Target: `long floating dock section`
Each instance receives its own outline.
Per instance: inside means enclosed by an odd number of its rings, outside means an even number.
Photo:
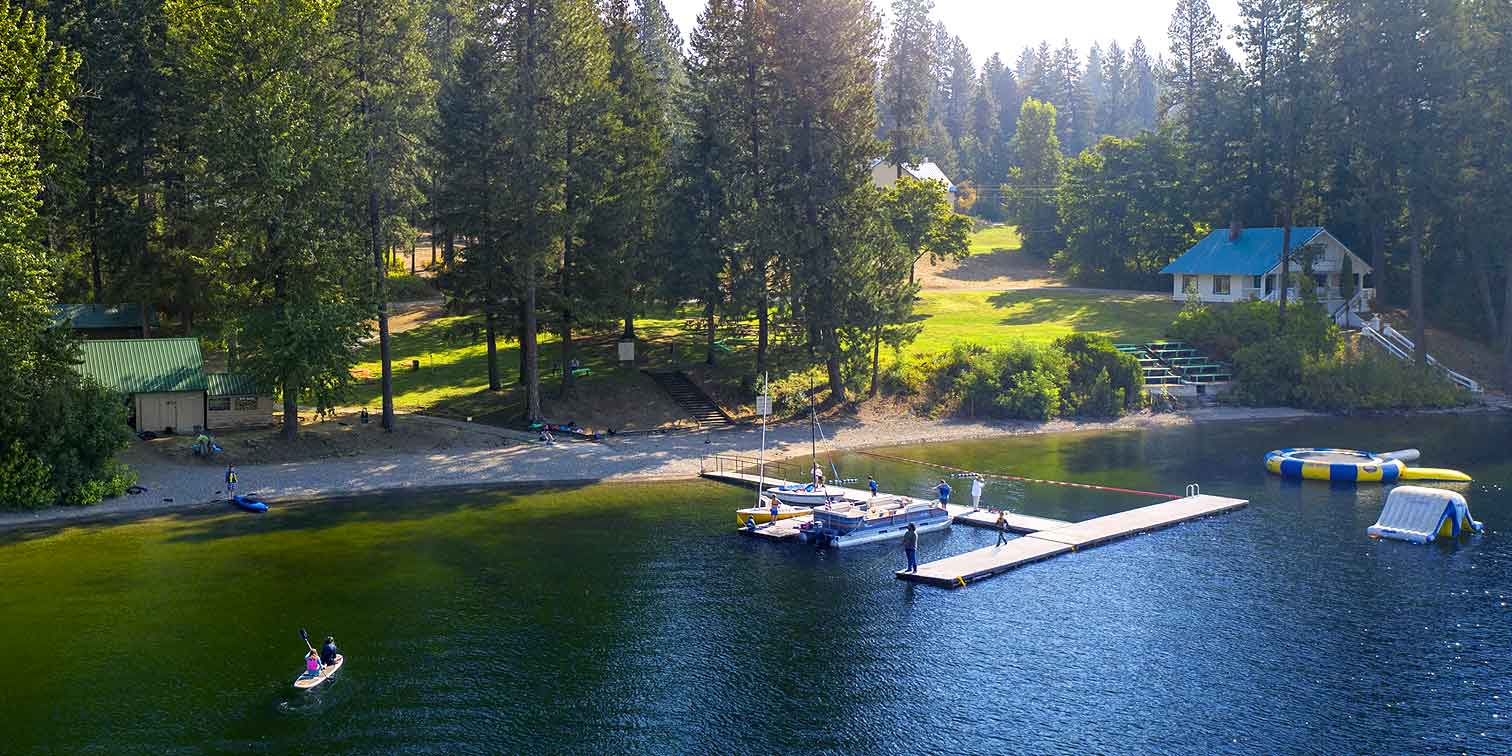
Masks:
[[[941,587],[954,588],[1031,563],[1069,552],[1210,515],[1246,507],[1246,500],[1199,494],[1041,531],[1015,539],[1002,546],[988,547],[920,565],[917,573],[895,572],[897,578]]]
[[[1026,534],[1065,527],[1072,524],[1065,521],[1004,512],[1007,528],[1014,533]],[[997,512],[952,504],[946,507],[956,523],[991,529],[996,527]],[[705,471],[702,476],[713,480],[754,487],[760,482],[758,476],[745,473]],[[864,500],[870,497],[870,492],[858,489],[830,486],[843,491],[848,499]],[[761,537],[780,539],[797,535],[796,523],[790,535],[777,535],[787,528],[777,528],[769,535]],[[768,477],[764,480],[768,488],[795,484],[788,481]],[[931,500],[905,496],[913,501],[926,502]],[[758,526],[756,535],[761,535],[761,531],[768,529],[764,526]],[[790,520],[783,520],[778,523],[786,523]]]

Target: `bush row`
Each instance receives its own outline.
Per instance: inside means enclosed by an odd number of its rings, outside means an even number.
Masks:
[[[1118,352],[1106,338],[1076,333],[1044,346],[1020,341],[995,350],[972,344],[958,344],[938,355],[918,355],[912,360],[895,360],[883,376],[882,388],[889,393],[922,397],[934,415],[957,414],[1012,419],[1047,420],[1067,416],[1115,417],[1140,406],[1144,398],[1142,374],[1134,357]]]

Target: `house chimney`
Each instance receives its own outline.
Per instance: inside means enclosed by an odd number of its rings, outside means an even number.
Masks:
[[[1231,219],[1231,222],[1228,236],[1229,242],[1235,242],[1240,238],[1243,228],[1236,213]]]

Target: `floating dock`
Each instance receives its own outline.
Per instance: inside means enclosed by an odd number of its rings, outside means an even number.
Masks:
[[[950,588],[963,587],[971,582],[1051,557],[1206,516],[1238,509],[1248,505],[1246,500],[1198,494],[1025,535],[1001,546],[988,547],[920,565],[917,572],[895,572],[898,579]]]
[[[800,527],[814,519],[811,515],[800,515],[758,525],[753,529],[742,527],[737,529],[742,535],[776,541],[794,539],[798,536]]]

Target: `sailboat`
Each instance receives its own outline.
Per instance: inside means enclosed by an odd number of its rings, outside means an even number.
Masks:
[[[805,515],[811,513],[811,507],[786,503],[781,498],[766,491],[764,473],[765,463],[764,458],[767,424],[767,417],[771,411],[771,401],[766,389],[766,380],[764,380],[763,391],[757,398],[757,410],[762,418],[761,450],[758,460],[758,478],[756,506],[736,510],[737,525],[744,527],[749,522],[760,524]]]
[[[813,401],[813,390],[811,384],[809,394],[811,421],[811,452],[812,482],[792,484],[767,489],[767,492],[786,504],[801,507],[816,507],[846,499],[846,489],[822,484],[823,472],[817,460],[817,446],[818,426],[816,412]]]

